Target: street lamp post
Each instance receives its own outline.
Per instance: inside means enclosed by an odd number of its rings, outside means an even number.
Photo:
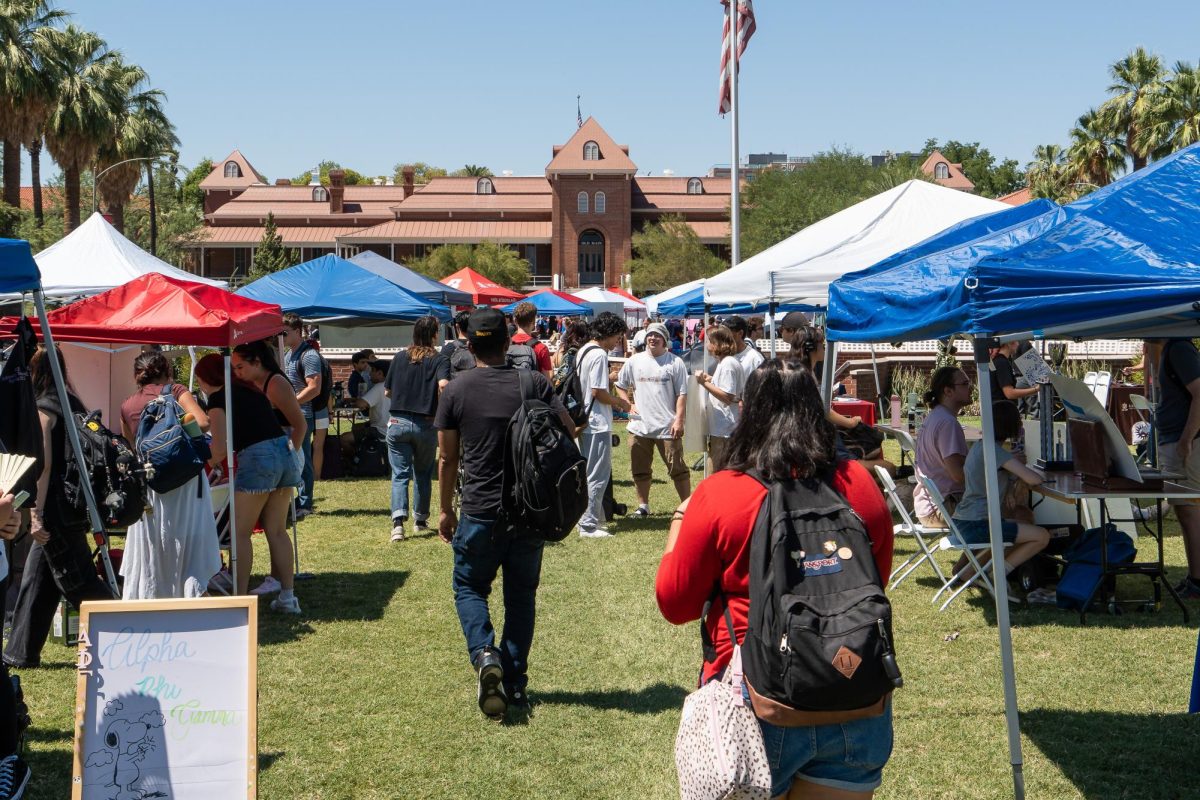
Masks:
[[[126,159],[111,165],[93,175],[93,214],[98,210],[97,197],[97,186],[102,175],[111,170],[124,164],[141,161],[153,162],[159,159],[172,157],[174,153],[162,153],[152,156]],[[152,255],[156,255],[156,242],[157,234],[154,202],[153,197],[153,170],[151,169],[148,174],[150,198],[150,221],[151,233],[150,251]]]

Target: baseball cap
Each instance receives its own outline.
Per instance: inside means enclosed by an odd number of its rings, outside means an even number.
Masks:
[[[470,340],[474,341],[491,337],[502,338],[507,335],[507,325],[503,314],[498,310],[491,308],[481,308],[472,312],[467,322],[467,332]]]
[[[793,311],[785,315],[779,324],[780,328],[798,329],[807,326],[811,324],[810,318],[803,312]]]

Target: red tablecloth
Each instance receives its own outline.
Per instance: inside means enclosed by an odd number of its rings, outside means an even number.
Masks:
[[[832,409],[848,417],[859,416],[868,425],[875,425],[877,421],[875,405],[865,400],[843,400],[835,399],[832,403]]]

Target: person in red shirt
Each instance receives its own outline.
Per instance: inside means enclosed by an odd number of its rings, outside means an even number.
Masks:
[[[705,604],[718,588],[726,596],[738,641],[745,635],[749,602],[750,535],[767,489],[746,472],[754,467],[769,479],[774,475],[825,476],[864,522],[883,587],[890,576],[893,545],[893,525],[888,508],[870,473],[858,462],[836,459],[834,426],[827,420],[815,375],[804,365],[794,362],[782,367],[769,361],[751,374],[744,393],[743,418],[730,440],[725,469],[704,480],[674,514],[664,554],[656,576],[656,596],[661,613],[673,625],[699,620]],[[884,702],[878,715],[843,722],[787,727],[761,722],[774,785],[773,795],[807,799],[838,798],[845,800],[871,797],[891,751],[892,736],[890,702]],[[716,660],[702,664],[701,683],[720,677],[731,658],[733,649],[718,599],[704,623],[715,645]]]
[[[553,369],[550,352],[547,346],[534,335],[535,324],[537,316],[537,308],[531,303],[527,301],[518,304],[514,310],[513,318],[518,328],[517,332],[510,338],[513,345],[528,344],[534,352],[538,370],[549,379]]]

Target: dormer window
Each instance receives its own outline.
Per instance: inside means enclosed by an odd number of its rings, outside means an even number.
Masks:
[[[588,213],[589,207],[589,200],[587,192],[579,192],[577,198],[577,209],[578,213],[584,214]]]
[[[934,174],[935,179],[940,180],[949,179],[950,176],[948,163],[940,162],[935,165]]]
[[[240,166],[234,161],[228,161],[224,166],[224,178],[242,178],[242,172]]]
[[[322,202],[320,203],[328,202],[329,198],[327,190],[322,185],[317,187],[312,190],[312,198],[313,202]]]
[[[600,160],[600,152],[598,144],[594,141],[589,141],[584,144],[583,151],[583,159],[586,161],[595,161]]]
[[[687,187],[687,194],[703,194],[703,186],[702,181],[698,178],[692,178],[688,180]]]
[[[477,182],[477,194],[494,194],[495,192],[494,185],[491,179],[485,177],[479,179]]]
[[[606,210],[606,196],[604,192],[596,192],[594,199],[594,208],[596,214],[604,214]]]

